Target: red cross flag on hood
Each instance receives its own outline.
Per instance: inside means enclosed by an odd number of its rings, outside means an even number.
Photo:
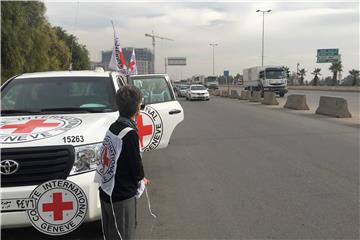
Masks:
[[[137,75],[138,73],[136,61],[135,53],[134,49],[133,49],[131,58],[129,62],[129,74],[132,75]]]
[[[122,72],[122,73],[127,74],[127,69],[125,60],[120,44],[119,38],[116,33],[113,22],[111,21],[113,27],[114,35],[114,45],[111,58],[109,65],[109,69],[110,69]]]

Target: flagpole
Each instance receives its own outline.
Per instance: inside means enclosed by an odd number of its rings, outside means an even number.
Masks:
[[[113,21],[111,19],[111,23],[113,28],[114,35],[115,33],[115,29]]]

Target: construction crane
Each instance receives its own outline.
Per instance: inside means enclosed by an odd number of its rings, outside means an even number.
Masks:
[[[172,39],[168,38],[155,35],[153,30],[152,29],[152,34],[150,34],[146,33],[145,36],[146,37],[150,37],[152,38],[153,54],[153,70],[155,74],[155,38],[161,39],[164,40],[175,41]]]

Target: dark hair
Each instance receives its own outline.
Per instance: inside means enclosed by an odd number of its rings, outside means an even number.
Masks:
[[[138,105],[141,104],[143,95],[141,91],[136,87],[127,85],[122,87],[117,91],[116,96],[116,104],[118,108],[120,115],[120,116],[128,118],[132,117],[136,113]]]

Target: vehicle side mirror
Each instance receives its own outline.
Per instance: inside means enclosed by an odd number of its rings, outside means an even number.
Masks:
[[[142,98],[142,102],[140,108],[142,110],[144,110],[146,105],[145,100],[146,99]]]

